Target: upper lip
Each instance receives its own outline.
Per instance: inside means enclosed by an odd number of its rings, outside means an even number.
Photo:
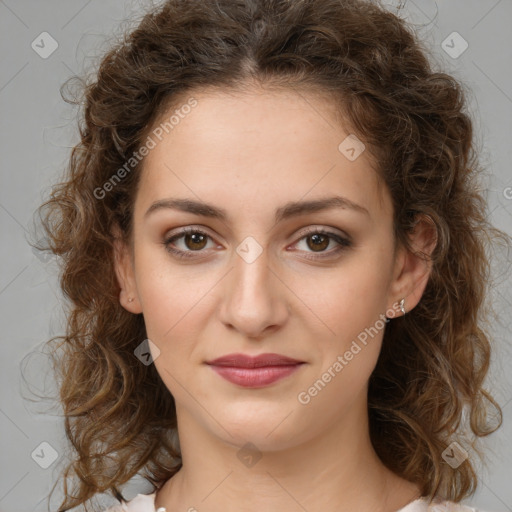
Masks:
[[[207,364],[221,366],[245,368],[255,368],[269,366],[282,366],[298,364],[303,362],[283,355],[271,353],[262,354],[255,356],[251,356],[240,353],[235,353],[233,354],[229,354],[207,362]]]

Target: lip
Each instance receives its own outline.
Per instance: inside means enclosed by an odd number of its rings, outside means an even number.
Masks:
[[[253,368],[259,368],[269,366],[285,366],[303,363],[302,361],[278,354],[272,353],[266,353],[255,356],[251,356],[241,353],[232,353],[207,362],[207,364],[218,366],[242,368],[252,369]]]
[[[262,354],[254,357],[239,353],[237,354],[230,354],[207,362],[215,372],[225,379],[235,384],[245,387],[254,388],[267,386],[292,374],[304,364],[304,362],[278,354]]]

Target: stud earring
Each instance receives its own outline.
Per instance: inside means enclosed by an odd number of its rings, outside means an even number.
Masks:
[[[402,298],[399,305],[401,310],[402,314],[405,315],[405,310],[404,303],[405,305],[405,300],[406,299]]]
[[[129,297],[131,298],[128,298],[128,302],[133,302],[134,298],[133,297]]]

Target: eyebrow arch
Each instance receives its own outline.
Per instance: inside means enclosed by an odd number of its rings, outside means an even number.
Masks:
[[[303,214],[336,208],[345,209],[349,209],[369,216],[368,210],[364,207],[342,196],[335,196],[331,197],[307,201],[290,202],[277,209],[275,213],[275,223]],[[167,198],[156,201],[152,204],[145,213],[143,217],[147,218],[153,212],[164,209],[174,209],[190,213],[197,215],[226,221],[228,216],[227,211],[223,209],[210,204],[190,199]]]

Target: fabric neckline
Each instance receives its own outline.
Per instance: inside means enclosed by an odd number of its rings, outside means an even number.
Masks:
[[[397,512],[427,512],[428,508],[428,504],[426,500],[423,496],[415,498],[415,499],[396,511]],[[137,503],[140,504],[142,500],[147,501],[147,505],[152,505],[152,509],[147,512],[170,512],[172,511],[167,511],[165,507],[160,507],[157,509],[155,504],[156,496],[156,491],[150,494],[142,494],[140,493],[136,495]],[[127,509],[131,512],[130,508]],[[130,503],[133,501],[132,499]]]

